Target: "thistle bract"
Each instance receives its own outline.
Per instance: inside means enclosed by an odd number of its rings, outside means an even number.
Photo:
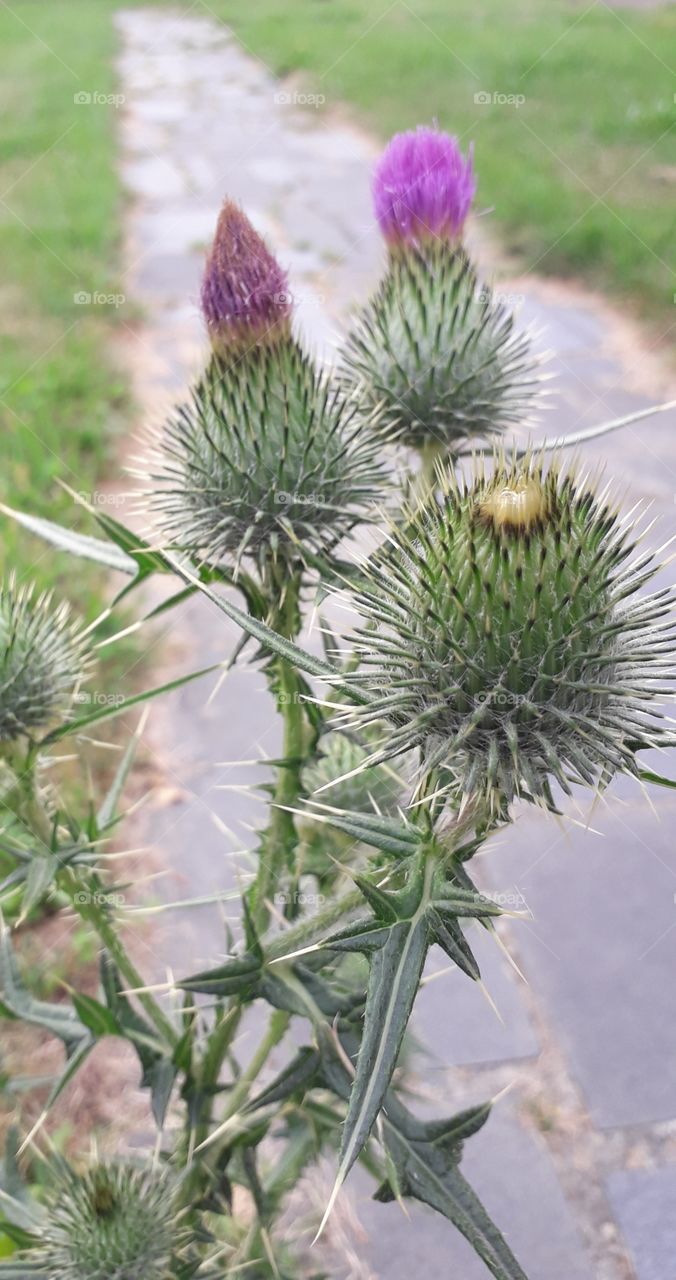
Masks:
[[[418,744],[427,770],[439,769],[440,787],[456,796],[480,797],[492,811],[502,811],[517,796],[553,805],[552,778],[568,791],[570,782],[603,786],[619,769],[636,773],[636,751],[659,744],[665,734],[653,705],[662,681],[673,670],[673,602],[669,590],[643,596],[638,591],[657,569],[649,555],[630,563],[631,530],[623,529],[606,503],[571,474],[527,460],[510,463],[499,459],[493,476],[481,472],[469,483],[444,473],[440,501],[414,514],[406,528],[392,534],[393,545],[373,562],[370,586],[358,596],[358,606],[368,627],[355,637],[363,666],[352,678],[371,694],[370,705],[355,712],[358,725],[385,715],[393,728],[379,755],[384,759]]]
[[[465,159],[456,139],[436,129],[420,126],[416,129],[395,135],[390,141],[376,167],[373,180],[373,196],[374,208],[382,233],[390,245],[413,244],[432,238],[455,238],[460,234],[469,211],[476,188],[472,148]]]
[[[50,594],[37,595],[33,587],[18,587],[12,576],[0,589],[0,742],[8,742],[42,727],[55,717],[67,711],[76,686],[85,674],[88,663],[86,646],[80,625],[72,619],[66,603],[55,605]]]
[[[181,1242],[170,1184],[166,1176],[120,1164],[96,1165],[81,1178],[69,1170],[64,1176],[63,1184],[48,1206],[39,1246],[27,1255],[32,1271],[53,1280],[169,1280],[173,1276],[172,1259]]]
[[[392,257],[379,288],[349,333],[343,356],[342,382],[372,429],[388,440],[419,448],[430,444],[452,454],[468,441],[494,436],[511,424],[522,422],[538,393],[540,378],[528,335],[518,330],[513,314],[480,283],[466,255],[442,239],[420,248],[414,245]]]
[[[214,349],[224,355],[241,352],[260,343],[269,344],[289,335],[291,308],[286,274],[241,209],[231,201],[226,201],[221,211],[213,244],[208,257],[201,289],[202,310]]]
[[[168,540],[212,561],[238,564],[243,555],[255,558],[271,553],[302,558],[305,547],[317,553],[331,548],[357,523],[367,517],[371,505],[382,491],[383,479],[374,442],[360,432],[353,409],[348,408],[295,343],[282,343],[228,366],[215,359],[195,387],[190,402],[179,410],[166,428],[151,464],[150,505],[159,512],[162,531]]]

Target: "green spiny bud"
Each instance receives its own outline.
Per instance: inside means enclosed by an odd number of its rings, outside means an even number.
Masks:
[[[243,556],[262,560],[269,553],[302,558],[304,546],[319,554],[333,548],[357,523],[369,517],[369,509],[383,487],[384,478],[377,459],[377,445],[362,434],[354,415],[292,340],[261,347],[228,365],[216,357],[195,387],[189,403],[178,410],[160,438],[151,466],[150,506],[159,513],[162,535],[171,542],[211,561],[237,565]]]
[[[303,785],[309,796],[322,792],[317,798],[331,806],[352,812],[365,813],[394,813],[404,800],[405,782],[394,769],[385,765],[363,768],[370,753],[366,748],[344,734],[331,732],[321,743],[322,754],[303,771]]]
[[[521,422],[538,395],[540,379],[528,335],[517,330],[512,312],[494,298],[490,289],[480,284],[464,251],[441,239],[420,245],[409,244],[391,253],[386,275],[349,335],[343,358],[342,383],[370,424],[384,439],[417,448],[429,445],[452,454],[469,441],[494,436],[512,424]]]
[[[18,587],[13,575],[0,588],[0,742],[9,742],[44,726],[55,717],[67,711],[76,687],[85,675],[88,663],[86,645],[80,625],[72,620],[68,604],[54,605],[51,594],[36,595],[33,587]]]
[[[418,745],[424,771],[439,770],[440,786],[455,798],[472,796],[500,812],[517,796],[552,805],[551,779],[568,792],[570,782],[604,786],[616,771],[637,772],[636,751],[660,744],[666,732],[652,703],[663,691],[659,683],[673,673],[673,598],[669,590],[638,594],[659,567],[648,553],[632,561],[632,532],[587,484],[552,463],[548,470],[531,458],[512,463],[499,457],[492,475],[480,470],[471,482],[440,472],[440,500],[412,514],[409,525],[393,532],[389,546],[373,560],[369,585],[356,598],[365,626],[355,638],[363,666],[350,677],[370,694],[370,705],[353,712],[357,727],[386,716],[392,729],[376,759],[385,759]]]
[[[176,1274],[172,1264],[184,1242],[171,1183],[165,1173],[118,1164],[97,1164],[81,1178],[69,1169],[64,1172],[59,1189],[48,1203],[39,1245],[25,1255],[35,1273],[53,1280],[170,1280]]]

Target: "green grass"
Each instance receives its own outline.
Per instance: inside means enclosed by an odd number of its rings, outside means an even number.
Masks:
[[[126,424],[129,404],[126,382],[108,354],[108,339],[124,317],[125,308],[76,304],[77,292],[109,294],[121,292],[115,277],[122,196],[114,173],[114,112],[106,106],[76,105],[73,95],[80,90],[108,93],[115,89],[112,56],[115,46],[105,2],[50,5],[18,1],[10,10],[0,5],[0,42],[5,54],[0,90],[0,254],[4,266],[0,286],[0,427],[3,443],[0,497],[10,504],[72,522],[72,503],[56,485],[57,476],[79,491],[91,494],[111,455],[115,432]],[[45,583],[54,579],[55,563],[66,564],[2,520],[0,542],[3,566]],[[95,571],[73,571],[70,563],[67,578],[70,591],[90,613],[98,602]]]
[[[676,10],[672,5],[660,11],[609,10],[600,0],[590,9],[588,0],[422,0],[285,0],[258,0],[247,6],[238,0],[210,0],[210,7],[226,20],[249,48],[281,73],[301,69],[332,106],[344,100],[358,109],[358,115],[384,138],[394,131],[432,120],[476,144],[479,207],[495,207],[489,222],[507,248],[516,252],[524,266],[545,273],[572,274],[636,305],[663,333],[675,321],[674,205],[676,193],[674,71],[676,64]],[[476,105],[474,95],[480,91],[525,96],[523,105]]]

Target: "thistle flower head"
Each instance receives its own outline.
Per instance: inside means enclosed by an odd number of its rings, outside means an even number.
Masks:
[[[168,541],[210,561],[238,565],[243,555],[256,561],[270,554],[302,559],[305,546],[316,553],[328,551],[359,521],[365,519],[383,484],[376,443],[361,433],[353,413],[294,343],[283,343],[260,351],[255,361],[241,360],[227,367],[215,359],[195,387],[190,402],[179,409],[161,436],[151,462],[150,506],[159,513],[160,532]]]
[[[86,673],[88,662],[87,650],[80,625],[72,620],[67,603],[54,604],[51,594],[36,595],[34,587],[18,587],[13,576],[0,586],[0,742],[8,742],[42,727],[55,717],[67,711],[76,686]]]
[[[513,314],[480,283],[466,255],[442,239],[422,248],[412,247],[404,254],[392,256],[381,284],[349,333],[343,356],[341,381],[347,395],[354,401],[367,426],[388,441],[400,441],[408,447],[420,448],[430,443],[451,454],[469,441],[494,436],[512,423],[522,422],[539,394],[541,377],[528,335],[518,330]]]
[[[373,181],[374,208],[382,233],[391,246],[413,245],[437,238],[453,240],[461,234],[476,188],[473,172],[473,155],[471,146],[466,159],[462,154],[457,139],[434,128],[420,126],[415,130],[397,134],[389,142],[375,169]]]
[[[26,1255],[35,1273],[53,1280],[170,1280],[175,1274],[171,1262],[183,1243],[183,1233],[177,1222],[177,1209],[170,1182],[164,1174],[120,1164],[97,1164],[81,1178],[68,1169],[60,1180],[61,1185],[48,1204],[39,1244]]]
[[[219,217],[215,237],[207,261],[201,289],[202,310],[214,349],[224,355],[243,351],[261,344],[272,344],[282,336],[289,336],[291,308],[286,274],[241,209],[231,201],[225,201]]]
[[[518,796],[553,806],[552,779],[568,792],[571,782],[604,786],[616,771],[637,772],[636,751],[659,744],[665,733],[653,704],[673,666],[673,599],[668,591],[638,594],[659,566],[647,555],[631,562],[632,533],[588,484],[552,463],[548,470],[531,458],[512,462],[499,458],[492,475],[480,470],[471,481],[457,480],[450,471],[441,475],[441,501],[417,512],[373,564],[370,583],[357,600],[366,627],[355,636],[363,667],[351,677],[370,693],[370,704],[354,713],[357,726],[386,715],[391,729],[379,759],[418,745],[426,771],[438,769],[441,787],[457,800],[464,795],[480,799],[492,812],[502,812]]]

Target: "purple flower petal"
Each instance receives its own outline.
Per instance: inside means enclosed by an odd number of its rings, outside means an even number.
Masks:
[[[286,274],[241,209],[231,201],[225,201],[219,217],[215,237],[207,261],[201,288],[201,307],[215,350],[225,350],[276,339],[283,332],[287,332],[291,311],[291,301]]]
[[[393,135],[376,167],[373,180],[373,196],[375,213],[385,238],[392,243],[414,244],[431,237],[453,239],[461,233],[476,189],[476,181],[473,174],[473,148],[469,149],[467,157],[463,156],[456,138],[433,128],[420,126],[415,130]]]

